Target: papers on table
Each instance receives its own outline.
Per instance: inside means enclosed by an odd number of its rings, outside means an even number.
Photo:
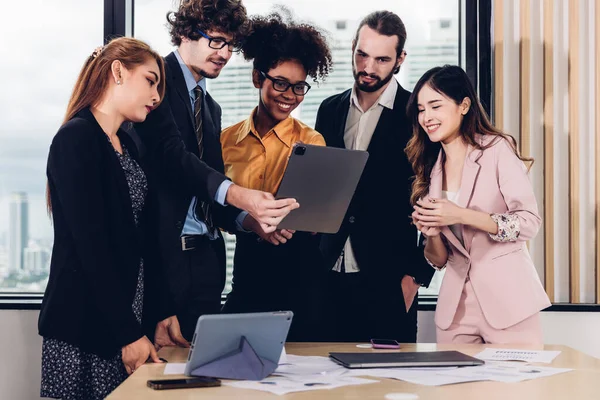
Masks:
[[[184,374],[184,372],[186,364],[184,363],[167,363],[164,370],[163,374],[166,375],[179,375]]]
[[[496,361],[523,361],[533,363],[551,363],[560,353],[560,351],[539,351],[529,350],[507,349],[498,349],[486,348],[485,350],[475,356],[475,357],[483,360]]]
[[[373,383],[378,381],[357,377],[362,376],[395,379],[422,385],[433,386],[480,381],[493,381],[511,383],[550,376],[570,371],[572,369],[534,366],[527,363],[533,362],[542,362],[549,363],[561,352],[555,351],[535,351],[500,349],[488,349],[474,357],[486,360],[502,360],[489,362],[482,366],[470,367],[407,368],[347,369],[326,357],[287,355],[283,352],[281,356],[279,366],[271,376],[261,381],[223,381],[223,385],[241,388],[265,391],[280,395],[293,392],[327,389],[331,389],[344,386]],[[183,374],[186,363],[169,363],[165,366],[164,375]],[[509,360],[522,360],[528,362],[509,362]]]
[[[286,347],[282,347],[282,349],[279,361],[278,360],[278,364],[283,364],[288,362],[287,355],[285,348]]]
[[[338,376],[346,374],[349,370],[326,357],[314,356],[305,356],[287,355],[286,359],[286,363],[280,363],[278,367],[273,374],[278,375],[309,376],[315,375],[318,376]]]
[[[479,380],[489,380],[499,382],[513,383],[550,376],[570,371],[573,369],[544,367],[528,365],[520,365],[497,363],[490,363],[485,365],[474,367],[469,367],[459,368],[449,371],[441,371],[437,373],[448,377],[465,378],[481,378]]]
[[[431,386],[437,386],[460,383],[480,381],[491,381],[513,383],[538,378],[545,377],[571,371],[571,369],[544,367],[533,366],[520,364],[520,365],[501,363],[492,363],[480,366],[453,368],[423,369],[411,369],[401,368],[379,369],[355,370],[350,371],[348,375],[355,376],[367,376],[396,379],[416,384]]]
[[[486,379],[478,376],[455,376],[439,374],[443,371],[457,370],[457,367],[442,367],[440,368],[394,368],[358,369],[349,371],[348,374],[352,376],[370,376],[374,377],[395,379],[417,384],[429,386],[436,386],[484,380]]]
[[[351,385],[358,385],[379,382],[375,380],[344,376],[349,370],[337,364],[325,357],[305,357],[293,355],[286,355],[284,350],[281,356],[279,366],[273,375],[261,381],[223,381],[221,385],[241,388],[259,390],[281,395],[293,392],[331,389]],[[183,374],[185,367],[185,363],[169,363],[165,366],[164,375]]]
[[[271,376],[261,381],[250,381],[222,382],[223,385],[239,388],[259,390],[281,395],[294,392],[304,391],[321,390],[325,389],[327,390],[350,385],[359,385],[379,382],[378,381],[347,376],[343,377],[314,376],[310,377],[302,376],[293,376],[288,375],[284,376]]]

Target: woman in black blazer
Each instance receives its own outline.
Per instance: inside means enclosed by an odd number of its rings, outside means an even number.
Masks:
[[[149,358],[160,363],[154,346],[145,333],[154,330],[156,345],[175,344],[185,345],[176,317],[172,317],[168,299],[161,295],[160,285],[163,280],[152,251],[158,247],[145,232],[151,219],[145,217],[144,211],[152,200],[148,193],[148,181],[141,165],[135,144],[120,127],[124,121],[142,122],[164,94],[164,68],[162,58],[144,43],[130,38],[119,38],[96,50],[87,60],[80,74],[68,106],[65,122],[52,141],[48,159],[48,206],[53,216],[54,230],[54,244],[48,285],[44,296],[39,319],[39,333],[43,336],[41,397],[88,399],[104,398],[130,374]]]

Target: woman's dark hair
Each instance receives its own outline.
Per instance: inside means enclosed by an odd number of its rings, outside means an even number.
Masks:
[[[202,37],[198,32],[199,29],[205,33],[208,31],[216,31],[226,34],[232,34],[234,42],[241,42],[248,33],[248,26],[246,9],[240,0],[181,0],[180,4],[177,11],[167,12],[167,21],[169,28],[172,44],[178,47],[181,43],[182,37],[188,38],[191,40],[197,40]]]
[[[324,80],[332,68],[332,55],[324,33],[317,27],[309,24],[293,22],[291,13],[285,7],[279,7],[279,11],[270,14],[266,16],[255,16],[250,19],[251,32],[244,42],[242,47],[243,55],[246,60],[253,60],[253,68],[258,71],[267,72],[283,61],[296,60],[302,64],[308,74],[315,82],[319,79]]]
[[[435,143],[430,141],[427,134],[420,125],[418,119],[418,95],[422,88],[427,85],[437,92],[454,101],[457,105],[462,103],[466,97],[470,100],[470,108],[463,118],[460,128],[460,134],[465,142],[480,150],[484,150],[494,145],[496,140],[491,141],[483,147],[476,139],[474,135],[478,134],[495,136],[499,139],[507,140],[518,158],[523,161],[530,163],[529,168],[533,163],[533,158],[522,157],[517,149],[516,142],[512,136],[502,132],[492,125],[476,94],[475,90],[465,71],[458,66],[444,65],[446,66],[432,68],[423,75],[417,83],[410,97],[407,107],[407,113],[413,127],[413,134],[407,145],[405,151],[415,173],[415,178],[412,184],[411,202],[415,204],[417,200],[426,196],[429,190],[431,172],[437,160],[442,143]]]

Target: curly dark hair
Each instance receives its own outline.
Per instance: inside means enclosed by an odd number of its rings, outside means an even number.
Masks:
[[[248,61],[253,60],[253,68],[260,71],[267,72],[283,61],[296,60],[302,64],[308,74],[316,83],[318,79],[324,80],[332,68],[332,57],[325,33],[315,26],[305,23],[293,23],[291,12],[284,7],[278,7],[279,11],[273,12],[266,16],[254,16],[250,18],[251,34],[243,41],[242,50],[244,58]]]
[[[240,0],[181,0],[180,4],[177,11],[171,11],[167,13],[167,21],[169,28],[172,44],[176,46],[180,46],[182,37],[188,38],[192,40],[199,40],[202,36],[196,31],[201,30],[204,32],[211,31],[218,31],[224,33],[231,34],[234,41],[239,42],[249,33],[249,25],[247,17],[246,9]]]

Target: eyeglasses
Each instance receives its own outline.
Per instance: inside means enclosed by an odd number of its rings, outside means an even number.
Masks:
[[[285,92],[291,87],[294,94],[299,96],[303,96],[307,94],[311,87],[308,83],[304,82],[300,82],[293,84],[285,80],[281,79],[274,78],[269,75],[265,72],[259,71],[264,77],[272,81],[273,89],[279,92]]]
[[[232,52],[237,53],[241,51],[241,44],[236,42],[231,41],[227,41],[223,38],[219,37],[213,38],[209,36],[200,30],[196,30],[200,35],[209,40],[209,47],[213,49],[221,49],[228,45],[229,45],[229,51]]]

